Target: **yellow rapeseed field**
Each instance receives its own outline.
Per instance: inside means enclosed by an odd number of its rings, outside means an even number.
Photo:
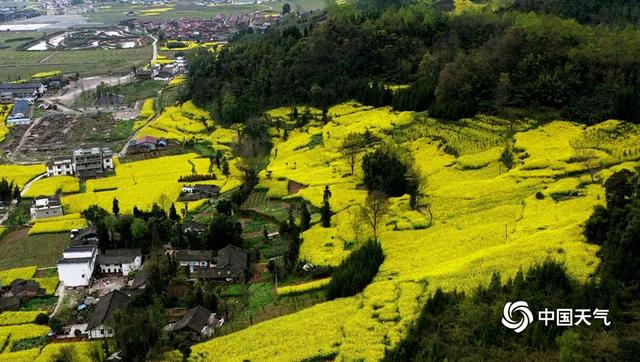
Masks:
[[[322,288],[328,285],[331,279],[331,277],[327,278],[316,280],[302,284],[277,287],[276,292],[277,294],[282,295],[292,294],[305,292],[314,290]]]
[[[349,103],[331,108],[332,120],[326,125],[312,125],[301,131],[290,131],[288,140],[278,139],[267,170],[271,171],[271,179],[267,179],[266,171],[260,174],[260,187],[269,189],[268,195],[281,198],[301,197],[315,206],[320,205],[325,184],[331,186],[333,215],[330,229],[314,224],[303,236],[300,258],[315,264],[336,265],[359,243],[371,235],[371,231],[358,222],[358,213],[366,193],[356,187],[362,182],[361,169],[351,176],[338,148],[342,138],[351,132],[363,132],[366,128],[382,140],[392,138],[412,152],[417,168],[427,181],[419,209],[411,210],[407,196],[391,199],[380,237],[386,257],[375,280],[359,295],[318,304],[290,315],[269,320],[234,333],[193,346],[190,361],[216,360],[220,361],[249,360],[287,361],[326,357],[338,360],[379,360],[387,347],[399,342],[419,313],[423,299],[437,288],[471,291],[476,285],[487,283],[494,271],[506,278],[535,263],[550,258],[565,262],[571,275],[583,280],[598,267],[597,246],[586,244],[581,229],[594,207],[605,202],[601,183],[591,183],[587,162],[607,162],[595,176],[602,180],[619,168],[631,168],[637,164],[628,149],[625,157],[611,157],[631,145],[607,134],[607,143],[597,143],[606,133],[569,122],[554,122],[541,126],[528,122],[514,124],[490,117],[482,117],[453,124],[422,118],[414,121],[412,114],[395,113],[387,109],[372,109]],[[514,131],[515,166],[509,171],[499,160],[510,130]],[[309,186],[295,194],[284,196],[288,179]],[[272,111],[271,116],[288,117],[289,108]],[[623,126],[613,121],[608,127],[618,130]],[[623,125],[627,131],[637,132],[637,126]],[[393,133],[399,127],[408,127],[402,132]]]
[[[5,311],[0,313],[0,326],[22,324],[31,323],[35,320],[36,316],[43,312],[37,311]]]
[[[2,107],[0,107],[0,141],[1,143],[9,132],[9,130],[6,124],[6,120],[11,113],[11,111],[13,107],[13,105],[7,105],[6,108]]]
[[[36,266],[27,266],[29,267],[24,267],[5,270],[0,270],[0,284],[4,286],[10,284],[13,280],[18,279],[31,279],[35,273],[37,268]]]
[[[28,189],[23,192],[22,196],[28,198],[33,198],[42,195],[54,195],[59,190],[65,193],[79,192],[79,180],[72,176],[57,176],[53,177],[43,178],[32,183]]]
[[[12,349],[14,344],[22,340],[45,336],[49,333],[50,329],[48,326],[39,325],[35,324],[22,324],[16,325],[0,326],[0,341],[5,341],[8,335],[8,342],[5,348],[5,351],[10,352]]]
[[[45,164],[29,165],[12,165],[2,164],[0,167],[0,179],[5,177],[8,181],[12,181],[15,183],[21,188],[29,181],[39,175],[45,173],[46,169]]]
[[[43,219],[33,220],[33,228],[32,226],[28,233],[30,235],[36,234],[53,233],[69,231],[73,229],[79,229],[87,226],[87,222],[78,212],[73,214],[68,214],[63,216]]]
[[[56,356],[59,354],[61,349],[66,348],[71,348],[74,356],[73,361],[76,362],[89,362],[93,361],[91,351],[96,349],[102,352],[101,342],[72,342],[68,343],[61,343],[49,344],[45,346],[35,360],[35,362],[52,362],[56,360]]]

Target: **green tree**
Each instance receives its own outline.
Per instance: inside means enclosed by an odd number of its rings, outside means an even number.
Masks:
[[[134,218],[132,223],[131,224],[131,233],[134,240],[140,240],[149,236],[149,229],[146,222],[142,219],[138,218]]]
[[[321,223],[324,228],[328,228],[332,225],[331,224],[332,211],[330,205],[329,200],[328,198],[323,201],[323,206],[322,206],[320,211],[321,215]]]
[[[119,201],[115,198],[114,197],[112,204],[112,211],[114,215],[118,216],[120,213]]]
[[[300,226],[302,231],[307,231],[310,227],[311,219],[311,215],[308,209],[306,202],[301,204],[300,211]]]
[[[378,230],[384,218],[388,211],[389,202],[388,201],[387,195],[379,191],[373,191],[368,194],[366,200],[365,205],[361,207],[361,213],[363,221],[367,223],[372,228],[374,240],[378,240]]]

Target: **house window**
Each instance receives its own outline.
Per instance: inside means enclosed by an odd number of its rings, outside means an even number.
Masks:
[[[100,332],[101,335],[104,335],[105,334],[105,330],[103,329],[101,329]]]
[[[85,278],[85,274],[83,274],[82,273],[81,278]]]

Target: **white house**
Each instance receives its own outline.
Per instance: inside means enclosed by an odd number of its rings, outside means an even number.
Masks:
[[[126,277],[131,271],[136,271],[140,269],[142,262],[142,254],[140,249],[113,249],[105,251],[98,258],[98,264],[102,273],[105,274],[121,274]]]
[[[40,219],[52,217],[62,216],[63,214],[62,206],[60,200],[59,196],[37,196],[33,201],[30,210],[30,214],[32,219]]]
[[[194,273],[194,270],[201,269],[205,269],[211,267],[211,263],[213,258],[213,254],[211,250],[174,250],[170,252],[175,260],[178,262],[180,267],[184,267],[188,268],[190,273]]]
[[[47,171],[47,177],[61,176],[68,175],[72,175],[75,173],[73,161],[71,157],[65,157],[61,158],[55,158],[46,163]]]
[[[115,290],[100,298],[88,322],[86,330],[88,333],[90,339],[103,338],[108,338],[113,337],[114,333],[113,324],[113,316],[115,311],[125,311],[131,298],[126,294],[118,290]]]
[[[89,285],[96,263],[96,259],[98,254],[98,250],[96,246],[91,245],[87,246],[74,246],[67,248],[63,251],[63,257],[58,263],[58,273],[60,282],[66,287],[84,287]]]

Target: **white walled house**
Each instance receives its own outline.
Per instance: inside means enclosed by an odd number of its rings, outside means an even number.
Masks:
[[[194,273],[194,270],[201,269],[205,269],[211,267],[211,263],[213,259],[213,254],[211,250],[175,250],[171,252],[174,259],[178,262],[179,266],[184,268],[188,268],[190,273]]]
[[[105,274],[119,274],[126,276],[132,271],[136,271],[140,269],[142,262],[142,254],[140,249],[112,249],[106,251],[98,257],[98,264],[102,273]]]
[[[47,171],[47,177],[61,176],[70,175],[74,175],[75,171],[73,166],[73,162],[72,158],[68,157],[69,158],[56,158],[46,163]]]
[[[118,290],[115,290],[100,298],[88,322],[86,330],[88,333],[90,339],[109,338],[114,336],[113,321],[113,316],[115,311],[125,311],[131,298],[126,294]]]
[[[66,287],[84,287],[89,286],[90,282],[96,263],[96,259],[98,254],[98,250],[96,246],[90,245],[92,246],[78,246],[66,248],[63,252],[63,257],[58,263],[58,273],[60,282]]]
[[[30,215],[32,219],[40,219],[61,216],[63,215],[62,205],[58,196],[39,196],[34,199],[30,208]]]

